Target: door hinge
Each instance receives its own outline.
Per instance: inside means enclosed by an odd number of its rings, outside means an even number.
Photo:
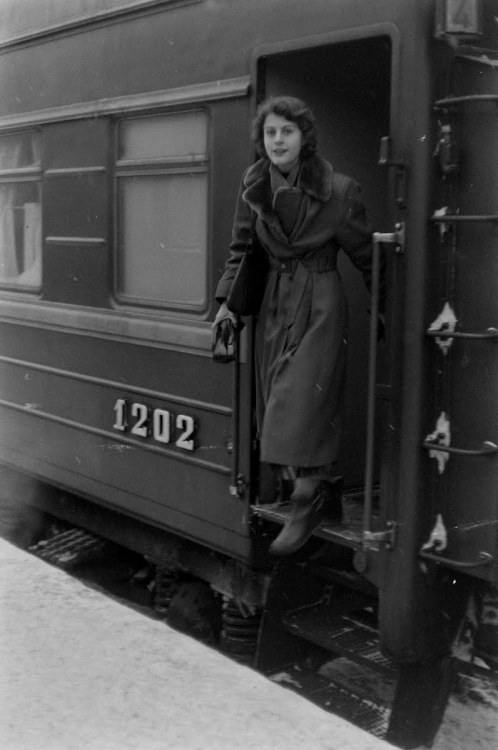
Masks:
[[[236,483],[229,486],[229,491],[232,496],[237,497],[241,499],[244,497],[246,484],[245,479],[243,474],[238,474],[236,477]]]
[[[375,232],[373,235],[374,242],[381,244],[390,244],[395,246],[395,253],[403,253],[405,249],[405,222],[399,222],[395,224],[395,232]]]
[[[399,209],[406,209],[406,176],[407,168],[406,164],[402,161],[393,160],[391,155],[392,145],[392,140],[390,136],[381,137],[380,151],[378,164],[383,167],[396,169],[396,187],[395,191],[396,197],[396,204]]]

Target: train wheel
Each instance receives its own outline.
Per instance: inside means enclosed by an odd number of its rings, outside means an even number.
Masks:
[[[38,541],[42,535],[45,523],[45,514],[37,509],[33,507],[15,501],[9,498],[0,497],[0,536],[17,545],[25,549]]]

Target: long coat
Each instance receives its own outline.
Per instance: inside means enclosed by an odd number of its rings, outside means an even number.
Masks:
[[[243,176],[237,202],[229,257],[216,291],[216,298],[220,301],[226,298],[251,234],[252,218],[256,216],[255,231],[260,244],[269,255],[271,265],[256,330],[256,371],[258,424],[262,461],[294,467],[319,467],[328,465],[337,460],[342,424],[347,337],[347,307],[341,280],[336,267],[338,251],[342,248],[361,271],[369,288],[371,269],[371,233],[357,183],[349,177],[336,173],[328,162],[315,155],[303,160],[295,188],[272,190],[269,161],[263,158],[247,169]],[[297,215],[293,192],[298,194]]]

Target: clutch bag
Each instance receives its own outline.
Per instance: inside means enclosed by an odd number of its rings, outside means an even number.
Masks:
[[[212,357],[214,361],[222,363],[227,363],[235,360],[235,347],[237,331],[231,319],[225,318],[217,323],[213,328],[212,347]]]

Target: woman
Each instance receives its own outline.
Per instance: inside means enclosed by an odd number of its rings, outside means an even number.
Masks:
[[[267,99],[259,108],[253,126],[253,137],[260,159],[245,171],[238,196],[229,258],[215,296],[222,303],[214,324],[229,316],[236,322],[226,303],[230,287],[253,231],[269,258],[270,270],[256,328],[256,353],[257,419],[262,461],[278,467],[282,477],[293,479],[292,511],[280,534],[270,547],[270,552],[280,555],[289,554],[303,545],[323,518],[325,505],[332,506],[332,514],[340,518],[341,478],[334,476],[341,432],[347,337],[347,307],[341,280],[336,267],[338,251],[342,248],[361,271],[369,287],[371,266],[371,233],[360,196],[359,186],[350,178],[334,172],[331,165],[316,154],[317,138],[313,114],[303,102],[291,96]]]

